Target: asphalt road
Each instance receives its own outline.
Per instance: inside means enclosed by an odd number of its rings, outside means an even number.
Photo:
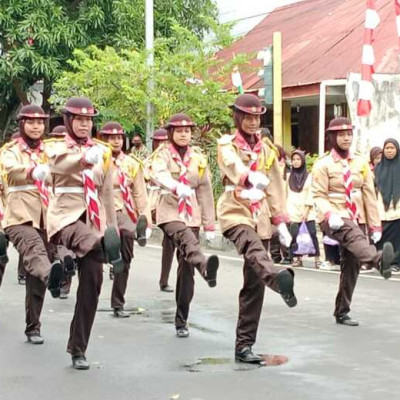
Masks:
[[[356,328],[335,325],[332,315],[339,274],[306,269],[296,270],[296,292],[299,303],[295,309],[287,309],[279,295],[267,290],[255,351],[288,356],[289,361],[281,366],[254,368],[247,368],[233,362],[233,346],[238,304],[237,297],[242,283],[241,260],[230,255],[222,259],[217,288],[211,290],[200,277],[196,277],[196,291],[190,315],[190,338],[184,339],[175,338],[173,321],[175,309],[174,295],[160,292],[158,288],[158,277],[160,265],[160,249],[157,245],[136,249],[136,257],[133,261],[127,297],[127,308],[143,307],[143,312],[124,320],[114,319],[109,310],[111,282],[105,272],[102,295],[87,355],[92,364],[90,371],[76,371],[71,368],[69,355],[65,351],[74,304],[74,295],[66,300],[53,299],[47,295],[42,316],[42,333],[46,340],[43,346],[32,346],[24,341],[24,287],[17,284],[16,273],[17,260],[15,252],[11,250],[11,258],[0,293],[0,400],[94,399],[173,400],[346,399],[398,399],[400,376],[400,280],[385,281],[376,275],[362,276],[359,281],[353,302],[352,316],[362,323]],[[170,282],[175,283],[175,266]],[[198,364],[197,360],[202,358],[204,363]]]

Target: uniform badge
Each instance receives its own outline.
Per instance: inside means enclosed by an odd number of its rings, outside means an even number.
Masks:
[[[185,126],[187,125],[187,121],[186,120],[182,120],[182,125]]]
[[[88,112],[87,108],[83,107],[81,110],[82,114],[87,114]]]

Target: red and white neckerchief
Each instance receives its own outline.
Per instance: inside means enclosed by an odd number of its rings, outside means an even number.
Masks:
[[[343,175],[345,190],[346,208],[350,215],[351,220],[357,223],[357,207],[355,202],[353,201],[351,196],[353,188],[352,174],[351,171],[349,161],[348,159],[341,160],[343,167]]]
[[[235,135],[235,142],[239,148],[250,155],[250,160],[248,165],[251,172],[257,172],[257,161],[262,149],[262,143],[260,135],[256,133],[257,141],[254,147],[252,149],[250,146],[240,133],[238,130]],[[261,206],[260,201],[251,200],[250,203],[250,210],[252,214],[254,220],[258,219],[261,212]]]
[[[20,148],[29,155],[31,162],[32,169],[36,167],[40,158],[40,152],[44,152],[44,147],[42,141],[36,149],[31,149],[21,137],[18,140]],[[48,207],[49,203],[49,191],[44,181],[34,180],[34,183],[38,190],[41,200],[45,207]]]
[[[100,220],[100,202],[97,188],[95,183],[93,170],[91,168],[87,168],[81,172],[83,182],[85,201],[87,206],[87,210],[89,218],[93,225],[97,230],[100,230],[101,223]],[[69,148],[81,145],[74,140],[74,139],[67,135],[65,139],[66,144]],[[83,146],[88,149],[93,146],[96,146],[96,143],[89,137],[87,141]]]
[[[351,155],[345,159],[340,158],[340,157],[335,150],[332,150],[332,155],[335,161],[340,161],[343,167],[343,178],[345,190],[345,203],[346,209],[350,215],[350,219],[357,224],[357,220],[358,216],[357,207],[356,203],[353,200],[351,195],[353,190],[352,172],[351,171],[349,160],[352,158]]]
[[[126,174],[122,170],[121,165],[122,161],[125,157],[123,153],[117,157],[119,158],[114,158],[114,162],[116,166],[118,174],[118,178],[123,200],[124,205],[127,212],[133,223],[136,224],[137,222],[137,216],[135,212],[134,204],[130,188],[128,182]]]
[[[188,167],[190,163],[190,149],[189,146],[182,160],[179,154],[174,147],[170,144],[170,151],[173,159],[179,167],[180,171],[178,180],[179,182],[189,186],[189,182],[186,175]],[[185,221],[191,222],[193,214],[193,210],[190,196],[183,198],[178,198],[178,210],[179,218]]]

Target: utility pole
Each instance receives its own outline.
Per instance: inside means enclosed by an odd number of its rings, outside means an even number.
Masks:
[[[154,78],[153,74],[154,58],[154,0],[146,0],[145,7],[145,17],[146,29],[145,33],[146,49],[148,53],[147,58],[147,65],[150,71],[150,75],[147,88],[148,90],[149,99],[154,89]],[[150,138],[152,133],[154,129],[153,118],[153,104],[148,100],[146,107],[147,120],[146,121],[146,144],[150,149],[150,145],[151,141]]]

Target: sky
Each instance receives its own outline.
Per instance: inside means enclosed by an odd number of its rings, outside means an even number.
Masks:
[[[300,1],[301,0],[215,0],[219,9],[220,15],[220,22],[222,23],[244,18],[244,20],[238,22],[231,33],[235,36],[239,36],[245,34],[264,18],[267,13],[273,10],[274,8],[283,6]],[[266,14],[254,18],[248,18],[259,14]]]

